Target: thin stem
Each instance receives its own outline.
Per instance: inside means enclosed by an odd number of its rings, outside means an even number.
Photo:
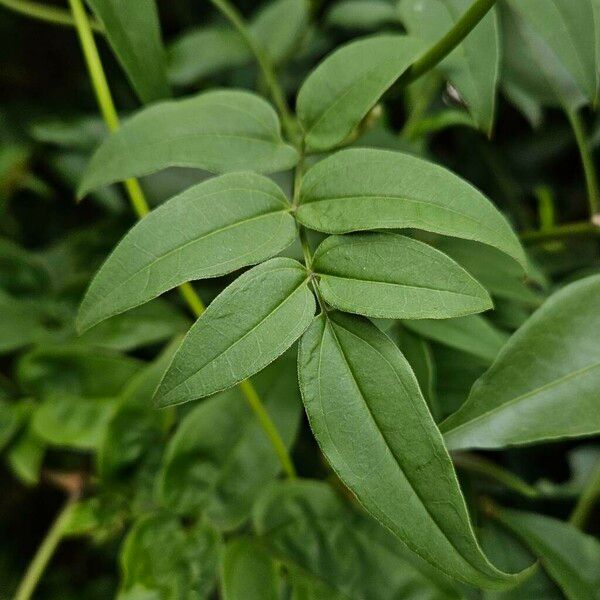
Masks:
[[[296,472],[286,447],[276,427],[261,401],[259,396],[250,380],[244,380],[239,385],[241,390],[268,438],[275,451],[288,478],[293,479],[296,477]]]
[[[71,27],[75,26],[75,22],[70,12],[55,6],[47,6],[43,4],[26,0],[0,0],[0,5],[20,14],[57,25]],[[93,30],[99,33],[103,33],[104,29],[100,23],[94,19],[91,19],[90,25]]]
[[[465,13],[445,35],[419,58],[415,61],[404,75],[400,78],[399,83],[405,85],[417,79],[437,65],[461,43],[491,9],[495,4],[497,0],[476,0]]]
[[[519,235],[525,243],[533,243],[559,239],[582,235],[596,235],[600,234],[600,227],[590,222],[577,222],[568,224],[555,226],[551,228],[540,230],[532,230],[523,232]]]
[[[251,33],[245,20],[239,11],[227,0],[210,0],[215,7],[226,17],[241,36],[255,58],[262,73],[266,85],[281,117],[285,129],[289,136],[296,137],[297,130],[294,118],[289,108],[282,89],[276,76],[274,67],[270,58],[256,42]]]
[[[88,17],[81,0],[69,0],[94,90],[101,112],[109,130],[113,131],[119,128],[120,122],[93,37],[89,26]],[[283,469],[290,478],[295,477],[295,470],[284,443],[275,425],[268,414],[250,381],[245,381],[240,384],[241,390],[252,409],[281,462]],[[124,185],[132,206],[138,217],[142,218],[150,212],[149,207],[138,180],[133,178],[125,181]],[[178,287],[181,295],[195,316],[199,317],[204,311],[205,307],[200,297],[188,281]]]
[[[72,507],[76,499],[76,496],[71,496],[55,519],[53,523],[39,547],[35,555],[21,581],[14,597],[14,600],[30,600],[47,566],[62,538],[70,517]]]
[[[579,498],[569,520],[572,525],[582,530],[584,529],[589,516],[596,503],[600,497],[600,461],[596,467],[591,477]]]
[[[590,146],[587,141],[582,120],[578,112],[574,110],[566,109],[566,113],[574,134],[578,147],[584,172],[586,183],[590,213],[592,219],[600,213],[600,190],[593,160]]]
[[[482,475],[494,480],[508,488],[528,498],[536,498],[540,495],[537,489],[519,477],[509,471],[482,457],[473,454],[463,453],[457,453],[453,455],[454,463],[458,468]]]

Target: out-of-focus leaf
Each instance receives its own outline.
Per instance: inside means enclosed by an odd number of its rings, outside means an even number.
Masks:
[[[41,468],[47,446],[43,442],[30,426],[26,426],[9,448],[7,452],[6,457],[9,466],[17,478],[26,485],[31,486],[36,485],[39,481]]]
[[[600,380],[600,338],[595,334],[600,327],[600,315],[596,304],[600,293],[600,276],[592,276],[569,285],[550,297],[534,315],[508,341],[492,366],[475,384],[466,403],[441,426],[447,445],[453,449],[473,447],[494,448],[593,434],[600,430],[600,408],[597,390]]]
[[[42,261],[33,253],[26,250],[8,239],[0,238],[0,288],[13,295],[38,294],[48,290],[50,283],[50,276]]]
[[[308,149],[323,150],[334,147],[345,139],[367,114],[383,94],[410,65],[422,49],[421,42],[405,36],[380,35],[352,42],[337,49],[316,67],[307,78],[298,93],[297,106],[298,116],[304,130],[304,138]]]
[[[165,55],[161,38],[160,25],[155,0],[136,0],[132,2],[123,2],[119,0],[86,0],[103,26],[109,43],[141,101],[147,103],[168,97],[170,93],[167,81]]]
[[[193,97],[156,104],[140,111],[123,123],[122,127],[103,142],[93,156],[83,176],[79,191],[80,197],[97,188],[132,177],[137,177],[175,166],[202,169],[218,173],[243,170],[247,169],[267,173],[285,170],[294,166],[298,159],[297,151],[282,140],[278,116],[269,103],[252,93],[238,90],[214,90]]]
[[[340,0],[333,5],[327,14],[326,21],[328,25],[339,28],[355,30],[374,30],[389,24],[399,24],[398,13],[396,8],[392,2],[388,0]]]
[[[157,404],[162,407],[182,403],[209,395],[232,386],[260,371],[284,352],[299,338],[309,325],[315,312],[315,299],[308,286],[308,274],[304,266],[292,259],[280,257],[270,260],[246,272],[223,291],[210,305],[190,330],[175,356],[156,393]]]
[[[159,493],[165,505],[178,513],[193,515],[200,511],[219,529],[234,529],[247,517],[254,500],[267,483],[277,475],[281,466],[272,446],[238,388],[220,394],[205,401],[187,414],[171,441],[165,455],[164,469],[159,482]],[[268,412],[287,446],[291,447],[296,435],[301,405],[296,377],[295,355],[288,353],[252,379]]]

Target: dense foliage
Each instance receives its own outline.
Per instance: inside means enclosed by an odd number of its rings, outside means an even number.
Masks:
[[[594,0],[273,0],[256,7],[255,2],[120,0],[70,0],[67,5],[0,0],[0,84],[8,90],[0,108],[0,480],[0,598],[159,600],[415,600],[600,598],[600,529],[593,517],[600,483],[600,306],[600,199],[595,151],[600,141],[600,1]]]

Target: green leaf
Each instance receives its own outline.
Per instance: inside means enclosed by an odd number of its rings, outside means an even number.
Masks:
[[[298,93],[297,104],[298,117],[303,127],[307,149],[322,150],[334,147],[345,139],[367,114],[385,92],[407,69],[417,57],[422,49],[422,44],[417,40],[401,35],[382,35],[351,42],[335,50],[310,73]]]
[[[267,552],[255,541],[249,538],[242,537],[231,540],[223,547],[220,564],[221,591],[223,600],[276,600],[280,598],[278,590],[278,576],[275,564]]]
[[[274,557],[285,565],[297,578],[299,573],[307,583],[301,587],[316,592],[306,598],[313,600],[388,600],[392,598],[426,598],[432,600],[456,600],[462,598],[451,581],[411,552],[387,530],[363,512],[347,505],[323,482],[308,480],[298,480],[270,485],[256,504],[253,517],[255,529]]]
[[[439,68],[458,91],[481,129],[490,135],[493,128],[496,92],[499,77],[500,63],[500,43],[499,30],[496,13],[493,8],[456,48],[440,63]],[[402,0],[399,5],[400,15],[410,34],[424,41],[429,47],[440,40],[457,22],[471,6],[473,0]]]
[[[104,430],[96,455],[97,470],[100,477],[105,480],[128,475],[132,467],[141,460],[145,453],[160,443],[173,419],[171,411],[156,411],[151,402],[154,393],[179,344],[179,340],[175,340],[151,363],[134,375],[117,398],[115,408]]]
[[[82,345],[95,346],[121,351],[129,351],[164,341],[186,331],[190,325],[190,321],[176,308],[171,304],[161,299],[155,299],[149,303],[138,307],[124,314],[117,315],[93,327],[74,340]]]
[[[388,24],[399,24],[398,17],[398,13],[396,7],[389,0],[341,0],[334,4],[329,11],[326,18],[328,25],[339,28],[357,30],[374,30]]]
[[[483,195],[468,183],[440,166],[406,154],[372,149],[349,149],[337,153],[319,163],[309,170],[303,180],[297,217],[300,222],[310,228],[329,233],[342,233],[371,229],[413,228],[476,241],[493,246],[512,257],[525,268],[526,261],[523,249],[507,221]]]
[[[476,382],[466,403],[441,425],[449,448],[493,448],[595,434],[600,430],[600,414],[597,389],[600,384],[600,340],[596,334],[600,325],[600,315],[597,309],[597,303],[600,292],[600,276],[592,276],[567,286],[550,297],[538,311],[509,339],[490,369]]]
[[[595,537],[585,534],[569,524],[543,515],[504,509],[499,509],[496,517],[527,545],[536,554],[544,568],[562,589],[569,600],[589,600],[600,597],[600,544]]]
[[[487,364],[491,364],[509,338],[508,335],[496,328],[480,315],[470,315],[465,317],[443,320],[425,320],[403,321],[404,325],[410,330],[426,338],[467,353],[482,359]]]
[[[159,18],[154,0],[137,0],[133,2],[123,2],[119,0],[86,0],[103,26],[110,45],[141,101],[147,103],[162,99],[171,95],[167,82],[165,58],[161,37]]]
[[[448,255],[467,270],[474,277],[495,297],[518,301],[535,306],[540,304],[544,296],[527,284],[522,271],[517,264],[492,247],[469,241],[456,238],[444,238],[435,243],[436,247],[444,253]]]
[[[159,600],[176,600],[207,599],[214,588],[217,568],[218,539],[214,533],[204,525],[200,523],[188,529],[183,527],[175,517],[164,514],[144,516],[134,523],[123,544],[120,557],[122,576],[122,591],[126,592],[138,588],[144,588],[146,592],[157,591]]]
[[[368,233],[343,236],[330,236],[315,251],[312,268],[319,277],[318,285],[324,299],[337,309],[373,317],[394,319],[449,318],[484,311],[492,307],[491,299],[482,286],[450,258],[425,243],[403,236],[387,233]]]
[[[46,292],[50,286],[50,279],[48,271],[38,256],[9,240],[0,237],[0,287],[10,295],[21,296],[28,294],[36,294]]]
[[[290,214],[290,206],[280,188],[266,177],[250,173],[234,173],[211,179],[193,187],[163,204],[135,225],[118,245],[96,275],[82,303],[78,318],[78,329],[84,330],[109,317],[139,305],[187,281],[219,276],[274,256],[292,243],[296,236],[295,220]]]
[[[44,443],[28,424],[18,436],[7,452],[7,461],[9,466],[17,478],[26,485],[31,486],[35,485],[39,482],[42,463],[45,455],[46,447]]]
[[[18,429],[20,422],[20,417],[17,405],[4,399],[0,399],[0,451],[6,446]]]
[[[503,573],[490,564],[479,548],[450,458],[409,365],[393,342],[368,321],[338,313],[318,316],[301,341],[299,355],[299,375],[301,392],[312,430],[324,454],[340,478],[358,498],[368,511],[417,554],[449,576],[477,586],[501,589],[516,584],[520,576]]]
[[[79,191],[80,197],[97,188],[132,177],[145,175],[173,166],[204,169],[216,173],[249,169],[261,172],[274,172],[288,169],[295,165],[298,159],[297,151],[282,141],[278,117],[270,104],[250,92],[234,90],[208,91],[189,98],[160,103],[144,109],[126,121],[120,129],[109,136],[100,146],[93,156],[83,176]]]
[[[544,105],[569,107],[575,109],[586,102],[592,102],[597,96],[597,79],[594,12],[590,0],[575,2],[568,0],[508,0],[502,7],[503,30],[506,35],[505,48],[505,63],[503,76],[512,88]]]
[[[200,512],[218,529],[230,530],[240,525],[247,517],[254,500],[268,482],[279,473],[281,466],[268,439],[239,389],[235,388],[208,399],[187,414],[173,437],[165,454],[163,471],[158,483],[158,492],[164,505],[182,515],[196,515]],[[301,404],[296,375],[295,355],[288,353],[253,378],[253,382],[268,412],[287,447],[291,447],[297,433]]]
[[[252,59],[246,43],[236,31],[219,27],[204,27],[185,32],[174,41],[168,49],[168,69],[169,79],[174,85],[185,86],[229,68],[244,65]]]
[[[159,406],[167,406],[201,398],[234,385],[261,370],[280,355],[296,341],[309,325],[315,312],[315,299],[308,287],[308,274],[301,264],[289,258],[274,258],[246,272],[223,291],[211,304],[189,331],[156,393],[156,401]]]
[[[516,571],[528,567],[535,559],[534,555],[503,527],[491,521],[485,521],[479,531],[482,547],[494,562],[506,570]],[[565,600],[559,589],[548,576],[543,569],[538,568],[525,580],[519,585],[509,590],[500,592],[494,591],[486,591],[482,593],[481,600],[523,600],[528,599]]]

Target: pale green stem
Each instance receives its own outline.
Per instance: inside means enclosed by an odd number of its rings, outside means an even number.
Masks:
[[[592,219],[600,214],[600,191],[591,149],[587,141],[582,120],[580,116],[576,110],[567,109],[565,111],[573,131],[579,151],[583,168],[586,183],[590,215]]]
[[[114,131],[120,127],[119,119],[99,56],[98,51],[89,26],[88,17],[81,0],[69,0],[94,90],[101,112],[109,130]],[[294,467],[276,427],[270,418],[251,382],[245,381],[240,384],[240,388],[264,430],[282,464],[285,473],[291,478],[295,477]],[[125,181],[124,184],[132,205],[139,218],[145,217],[150,210],[138,180],[133,178]],[[185,283],[178,287],[181,295],[195,316],[199,317],[204,311],[205,307],[200,297],[190,283]]]
[[[36,19],[41,20],[57,25],[71,27],[75,26],[75,22],[71,14],[68,10],[53,6],[49,6],[39,3],[26,0],[0,0],[0,5],[25,16]],[[102,25],[94,19],[92,19],[90,25],[93,30],[99,33],[105,32]]]
[[[70,517],[72,507],[75,501],[75,497],[71,497],[66,503],[64,507],[58,515],[38,548],[36,553],[20,583],[13,600],[30,600],[47,566],[62,538]]]
[[[457,468],[479,474],[489,478],[520,494],[528,498],[536,498],[540,495],[537,489],[513,473],[480,456],[466,453],[457,453],[453,455],[453,460]]]
[[[295,139],[297,130],[295,120],[288,106],[285,96],[277,78],[274,67],[270,58],[256,42],[249,29],[245,20],[236,7],[231,4],[228,0],[210,0],[215,7],[227,18],[243,39],[250,51],[254,56],[263,76],[265,83],[269,90],[272,99],[281,117],[286,133]]]
[[[495,4],[497,0],[476,0],[465,13],[445,35],[435,44],[424,53],[420,58],[415,61],[407,71],[400,79],[399,83],[405,85],[417,79],[421,76],[435,67],[458,46],[479,23],[492,8]]]
[[[589,516],[600,496],[600,461],[596,467],[587,484],[579,498],[569,520],[572,525],[582,530],[584,529]]]
[[[559,239],[583,235],[596,235],[600,234],[600,227],[590,222],[578,222],[562,225],[558,225],[551,228],[540,230],[534,230],[521,232],[520,237],[526,243],[531,243],[542,242]]]

